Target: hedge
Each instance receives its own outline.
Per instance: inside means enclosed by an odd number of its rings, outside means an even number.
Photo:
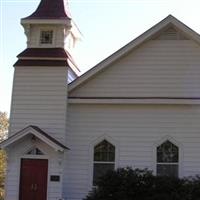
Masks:
[[[114,171],[109,171],[102,177],[98,180],[97,185],[87,196],[84,200],[200,200],[200,177],[198,176],[185,178],[181,178],[162,176],[154,176],[150,170],[146,169],[133,169],[128,167],[126,168],[121,168]]]

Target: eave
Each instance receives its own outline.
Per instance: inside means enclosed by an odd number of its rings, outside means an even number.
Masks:
[[[0,143],[0,148],[4,149],[9,147],[11,145],[15,143],[27,135],[31,134],[38,138],[45,143],[57,151],[61,151],[62,152],[67,149],[69,150],[69,148],[64,145],[48,134],[38,127],[36,126],[31,125],[23,129],[11,136],[7,139],[4,141]]]

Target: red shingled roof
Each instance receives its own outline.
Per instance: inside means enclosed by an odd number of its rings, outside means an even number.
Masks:
[[[67,61],[66,59],[66,61],[60,60],[27,60],[19,59],[14,65],[14,67],[21,66],[33,66],[37,67],[38,66],[45,66],[50,67],[50,66],[54,67],[58,66],[56,67],[63,66],[61,67],[65,66],[68,67],[69,65]]]
[[[73,58],[70,54],[71,53],[67,52],[64,48],[27,48],[17,56],[19,60],[13,65],[16,66],[69,66],[68,60],[73,64],[76,69],[80,72],[80,70],[77,66]],[[62,60],[52,60],[52,58],[58,58]],[[37,58],[42,58],[40,59],[35,59]],[[51,60],[48,59],[51,58]]]
[[[71,19],[70,14],[68,7],[68,1],[66,0],[41,0],[41,1],[38,7],[34,13],[29,16],[23,19]]]
[[[70,149],[58,141],[54,138],[52,137],[37,126],[32,125],[28,126],[34,129],[39,132],[47,138],[56,144],[60,146],[65,149],[69,149],[68,150]]]
[[[28,48],[26,49],[17,56],[18,58],[23,57],[42,57],[59,58],[67,58],[69,57],[65,50],[62,48]]]

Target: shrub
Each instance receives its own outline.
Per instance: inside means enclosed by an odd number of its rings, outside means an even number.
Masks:
[[[200,200],[200,177],[197,176],[192,178],[186,178],[182,179],[174,177],[160,176],[154,176],[150,170],[144,169],[145,170],[137,169],[133,169],[129,167],[127,168],[120,168],[115,171],[111,171],[107,172],[104,176],[99,179],[97,183],[97,187],[92,190],[84,200]]]

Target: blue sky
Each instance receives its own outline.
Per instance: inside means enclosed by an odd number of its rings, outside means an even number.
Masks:
[[[90,68],[106,57],[133,39],[170,14],[173,15],[196,31],[200,33],[200,11],[199,13],[200,4],[200,0],[115,0],[69,0],[69,3],[72,16],[74,20],[83,34],[83,40],[77,46],[75,53],[75,59],[83,72]],[[26,39],[21,25],[20,24],[20,18],[26,17],[34,11],[39,3],[39,0],[0,0],[0,111],[5,111],[9,113],[11,97],[13,74],[14,69],[12,67],[16,60],[16,55],[18,54],[26,48]]]

